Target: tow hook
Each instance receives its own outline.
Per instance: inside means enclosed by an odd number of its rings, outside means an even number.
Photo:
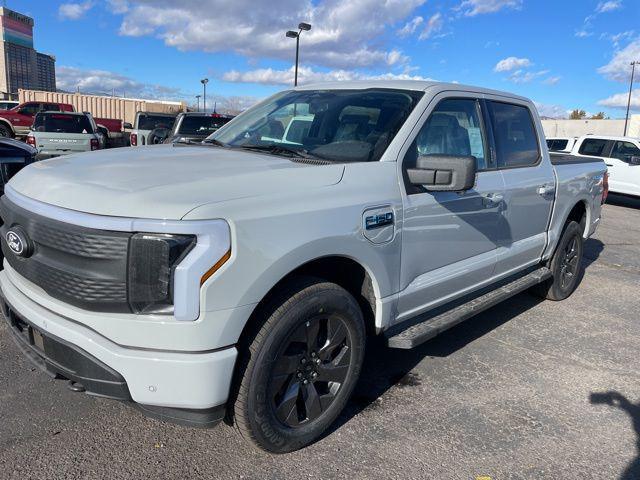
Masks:
[[[76,382],[70,380],[67,385],[67,387],[70,391],[78,393],[82,393],[86,391],[85,387],[80,383]]]

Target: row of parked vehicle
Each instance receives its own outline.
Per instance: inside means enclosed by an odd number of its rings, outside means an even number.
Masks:
[[[0,137],[24,138],[27,143],[38,150],[38,159],[44,159],[62,155],[102,149],[114,146],[137,146],[173,142],[187,143],[202,140],[230,120],[230,116],[215,113],[211,114],[192,112],[173,114],[138,112],[133,125],[121,120],[104,118],[94,118],[90,112],[76,112],[72,104],[41,102],[25,102],[0,111]]]
[[[580,137],[547,137],[546,141],[549,151],[586,157],[596,157],[604,159],[610,176],[609,187],[611,192],[636,196],[640,196],[640,139],[631,137],[590,135],[585,135]]]

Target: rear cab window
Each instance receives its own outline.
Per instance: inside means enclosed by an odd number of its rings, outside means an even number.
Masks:
[[[550,140],[547,140],[547,145],[549,150],[552,151],[557,151],[566,150],[568,144],[568,140],[564,139],[554,139]]]
[[[488,108],[493,127],[497,159],[499,168],[514,168],[532,166],[536,165],[541,158],[537,133],[530,109],[526,106],[495,101],[487,101]]]
[[[142,130],[153,130],[157,128],[165,128],[170,129],[173,127],[175,120],[176,116],[164,115],[156,115],[140,113],[137,118],[138,122],[137,129]]]
[[[94,129],[89,118],[85,115],[58,113],[40,113],[35,117],[33,128],[36,132],[62,133],[79,134],[94,134]]]

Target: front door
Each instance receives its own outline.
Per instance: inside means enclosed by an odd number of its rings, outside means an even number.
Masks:
[[[455,98],[447,98],[446,93],[436,96],[423,116],[424,123],[404,156],[402,167],[404,171],[414,165],[418,155],[474,156],[477,161],[478,172],[475,187],[466,192],[431,192],[420,186],[405,185],[406,193],[402,234],[401,285],[396,322],[402,321],[477,288],[488,282],[494,272],[498,241],[504,234],[503,207],[504,186],[501,174],[491,162],[480,102],[476,95],[457,92]]]
[[[610,191],[632,195],[640,196],[640,165],[631,162],[631,157],[636,157],[640,158],[640,148],[633,143],[626,141],[615,141],[609,158],[605,158],[610,177],[609,180]]]

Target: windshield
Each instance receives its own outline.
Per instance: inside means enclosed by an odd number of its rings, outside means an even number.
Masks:
[[[91,123],[88,117],[84,115],[68,114],[55,113],[49,114],[37,114],[33,125],[33,129],[38,132],[64,133],[81,134],[87,134],[94,133]]]
[[[142,130],[153,130],[157,128],[164,128],[171,129],[173,125],[175,120],[175,116],[150,115],[146,114],[139,114],[138,119],[138,124],[137,129]]]
[[[261,149],[276,154],[287,152],[299,152],[304,155],[328,160],[358,162],[375,161],[379,159],[422,95],[422,92],[385,89],[369,89],[365,90],[315,90],[283,92],[250,109],[228,125],[208,137],[207,141],[225,145],[232,148]]]
[[[217,116],[216,117],[210,116],[193,116],[187,115],[182,120],[176,133],[184,135],[197,135],[208,136],[230,120],[230,118]]]

